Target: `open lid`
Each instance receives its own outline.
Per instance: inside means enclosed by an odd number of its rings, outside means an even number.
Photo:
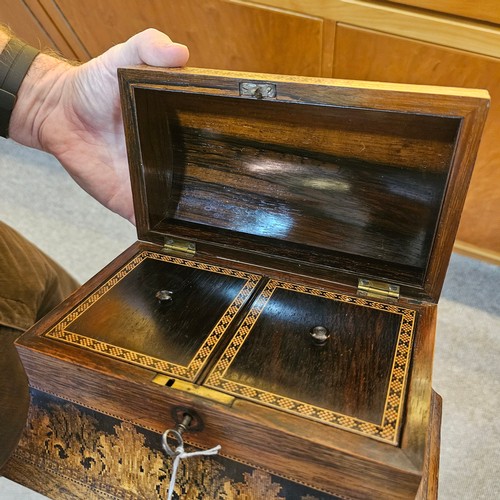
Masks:
[[[119,69],[123,110],[139,239],[162,244],[167,235],[213,245],[222,249],[232,248],[273,258],[276,266],[314,274],[354,282],[361,277],[400,285],[402,294],[438,302],[489,103],[487,91],[306,78],[194,69],[171,70],[142,67]]]

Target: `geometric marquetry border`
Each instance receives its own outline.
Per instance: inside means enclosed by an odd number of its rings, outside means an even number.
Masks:
[[[139,254],[69,313],[66,317],[53,328],[47,332],[43,336],[58,340],[73,345],[110,357],[147,368],[163,374],[175,376],[194,381],[213,350],[229,326],[232,320],[248,299],[260,280],[261,276],[241,271],[147,251]],[[81,314],[85,312],[145,259],[153,259],[210,272],[235,277],[242,280],[241,288],[236,296],[219,320],[187,366],[180,365],[100,341],[71,331],[71,325]]]
[[[275,280],[270,280],[257,298],[232,340],[207,378],[205,385],[267,406],[315,420],[393,444],[397,444],[410,358],[416,311],[393,305],[381,303],[368,299],[340,294],[301,285]],[[279,288],[317,296],[370,308],[389,312],[401,316],[398,336],[382,421],[379,425],[289,398],[233,381],[225,378],[226,373],[272,295]]]

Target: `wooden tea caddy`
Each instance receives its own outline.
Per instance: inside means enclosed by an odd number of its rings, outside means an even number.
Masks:
[[[139,240],[21,338],[17,345],[33,389],[160,433],[177,425],[187,413],[192,419],[184,439],[198,448],[222,445],[221,454],[331,495],[355,498],[413,498],[421,482],[431,409],[431,375],[437,306],[488,107],[488,94],[483,91],[226,72],[196,69],[168,70],[141,67],[119,70],[119,76]]]

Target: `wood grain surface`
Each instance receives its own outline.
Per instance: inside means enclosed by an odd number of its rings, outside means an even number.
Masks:
[[[88,300],[89,306],[63,329],[67,332],[96,341],[102,345],[109,345],[121,350],[125,357],[127,351],[158,360],[159,365],[163,362],[167,366],[187,367],[206,343],[214,328],[223,328],[217,323],[239,294],[246,282],[245,277],[238,277],[159,260],[152,256],[142,261],[115,284],[104,288],[103,293],[99,291]],[[166,292],[172,299],[162,302],[157,297],[157,292]],[[236,307],[230,318],[233,319],[237,312]],[[244,299],[239,307],[244,305]]]
[[[500,29],[498,25],[445,15],[430,11],[425,11],[407,7],[403,5],[387,1],[325,0],[260,0],[252,3],[260,4],[306,15],[317,16],[323,19],[333,20],[340,24],[345,24],[377,31],[381,34],[391,34],[421,42],[426,42],[434,45],[454,48],[475,54],[479,54],[496,58],[500,57]],[[474,5],[470,2],[471,10],[482,10],[482,3]],[[438,7],[440,2],[431,2]],[[496,0],[486,0],[490,4]]]
[[[431,403],[431,415],[425,459],[424,472],[423,478],[416,496],[416,500],[437,500],[438,496],[439,484],[440,448],[441,440],[441,432],[442,410],[443,401],[440,395],[433,391]]]
[[[223,377],[214,387],[231,392],[232,383],[248,388],[248,398],[259,403],[259,392],[269,393],[271,403],[280,398],[285,398],[378,425],[383,422],[387,399],[390,392],[393,364],[404,315],[382,309],[382,305],[372,308],[319,295],[320,291],[301,292],[301,287],[286,288],[286,284],[267,287],[274,291],[263,309],[258,309],[258,319],[244,322],[241,329],[236,332],[235,338],[245,335],[245,330],[251,325],[250,333],[241,344],[237,341],[232,342],[220,361]],[[323,345],[316,345],[310,335],[315,327],[323,327],[329,337]],[[401,358],[398,363],[403,374],[407,369],[407,364]],[[253,388],[258,392],[254,396],[250,395]],[[232,353],[237,346],[238,353]],[[407,347],[411,349],[411,341]]]
[[[75,58],[75,53],[65,39],[61,34],[53,21],[40,6],[36,0],[27,0],[26,2],[18,0],[5,0],[1,2],[0,11],[0,23],[7,25],[15,34],[16,36],[37,48],[42,49],[54,49],[68,58]]]
[[[317,248],[355,254],[371,259],[380,259],[395,265],[408,266],[416,275],[426,267],[457,132],[458,121],[429,116],[416,119],[409,114],[359,112],[322,106],[309,107],[287,103],[244,101],[240,99],[218,98],[162,94],[166,102],[160,102],[154,92],[143,95],[139,91],[136,95],[141,123],[149,124],[167,117],[172,148],[171,161],[165,165],[171,178],[171,189],[162,195],[168,197],[167,218],[248,235],[256,239],[271,238],[300,245],[313,253]],[[148,128],[140,132],[149,146],[155,134]],[[160,138],[152,147],[156,156],[162,142]],[[391,217],[387,217],[387,207],[391,207]],[[141,121],[144,113],[148,115],[147,120]],[[143,156],[149,151],[142,146]],[[280,133],[275,132],[279,123]]]

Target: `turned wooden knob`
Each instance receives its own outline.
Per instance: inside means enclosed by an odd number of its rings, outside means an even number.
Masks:
[[[317,346],[324,346],[330,337],[330,335],[328,331],[325,327],[321,326],[316,326],[311,329],[309,333],[313,342],[313,344]]]
[[[155,295],[156,299],[162,304],[167,304],[172,303],[173,299],[173,292],[168,290],[159,290]]]

